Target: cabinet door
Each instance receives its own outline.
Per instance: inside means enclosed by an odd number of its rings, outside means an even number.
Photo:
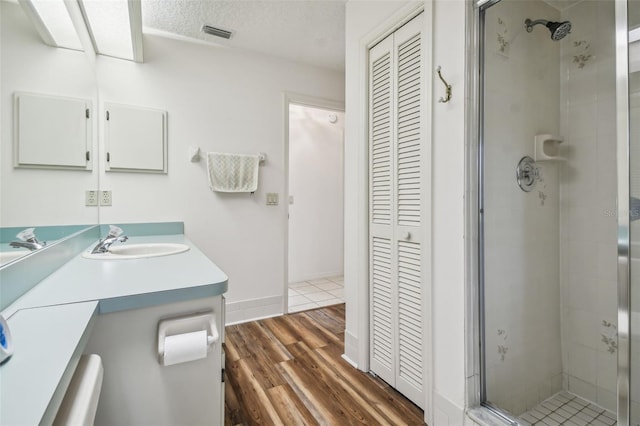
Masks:
[[[144,172],[151,173],[167,173],[167,111],[123,105],[105,103],[106,114],[105,135],[106,148],[107,152],[106,171]]]
[[[91,100],[17,92],[14,96],[14,167],[43,168],[74,169],[92,170],[91,153],[92,142],[91,131]]]

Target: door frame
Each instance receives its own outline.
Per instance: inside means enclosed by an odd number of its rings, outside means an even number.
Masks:
[[[357,214],[362,223],[357,225],[358,264],[353,268],[357,273],[353,275],[354,281],[353,286],[358,299],[354,301],[358,307],[352,315],[356,316],[356,336],[349,329],[345,329],[345,353],[342,357],[361,371],[369,371],[370,363],[370,315],[369,236],[369,124],[368,112],[369,68],[369,50],[381,41],[418,15],[424,13],[423,33],[427,41],[423,46],[425,58],[423,75],[425,107],[423,113],[423,126],[426,130],[424,137],[427,142],[425,146],[426,164],[432,165],[432,134],[433,130],[432,113],[433,104],[437,104],[433,94],[433,79],[434,73],[433,42],[434,8],[432,0],[427,0],[418,4],[406,4],[374,28],[360,40],[358,47],[359,54],[358,69],[360,92],[357,105],[354,109],[353,116],[361,117],[363,121],[359,123],[357,136],[358,150],[362,156],[361,170],[358,176],[359,190],[364,192],[358,202]],[[429,202],[425,220],[429,224],[424,243],[425,256],[429,263],[423,266],[427,269],[424,298],[426,314],[424,326],[425,330],[424,355],[423,359],[425,395],[424,420],[428,424],[433,424],[434,415],[433,322],[432,231],[431,211],[432,207],[431,176],[431,169],[429,169],[429,181],[424,193]],[[348,352],[349,348],[356,357],[351,359]],[[347,308],[347,318],[351,314]]]
[[[284,145],[283,149],[284,161],[284,170],[285,179],[284,188],[284,196],[282,201],[285,205],[283,217],[283,223],[285,232],[284,239],[284,280],[283,313],[287,314],[289,310],[288,294],[289,276],[289,200],[290,193],[289,158],[290,145],[289,134],[289,127],[290,123],[289,110],[290,105],[298,105],[315,108],[331,110],[345,113],[345,105],[344,101],[340,101],[312,96],[291,92],[286,92],[283,94],[284,138]],[[344,136],[343,138],[343,160],[344,158]],[[344,169],[344,159],[343,161],[343,171]],[[344,207],[343,209],[343,219],[344,217]]]

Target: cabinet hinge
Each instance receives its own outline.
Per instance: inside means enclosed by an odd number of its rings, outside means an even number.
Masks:
[[[90,161],[90,151],[86,151],[86,161]]]
[[[85,114],[87,119],[91,118],[90,117],[90,110],[87,108],[86,107]]]
[[[107,152],[107,157],[106,158],[108,163],[110,160],[110,154],[111,153]]]
[[[110,117],[109,111],[106,111],[106,120],[109,121]]]

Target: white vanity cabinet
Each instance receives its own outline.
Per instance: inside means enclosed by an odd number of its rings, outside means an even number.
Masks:
[[[96,425],[222,425],[224,417],[223,348],[225,316],[223,294],[228,290],[228,276],[183,235],[184,225],[178,222],[125,225],[130,243],[151,244],[187,244],[190,250],[162,257],[121,260],[100,260],[84,258],[82,254],[96,246],[97,228],[88,228],[65,242],[0,269],[3,286],[10,288],[23,268],[43,271],[51,265],[50,252],[64,261],[1,311],[11,329],[16,349],[14,355],[0,367],[0,424],[51,424],[66,393],[82,354],[96,354],[101,358],[104,371],[95,420]],[[181,339],[194,333],[202,338],[205,327],[207,338],[185,344]],[[174,364],[165,366],[160,351]],[[159,330],[167,338],[159,344]],[[191,319],[188,325],[175,319]],[[204,325],[199,322],[201,318],[207,319]]]
[[[120,425],[224,425],[224,397],[222,340],[224,335],[224,298],[220,296],[210,297],[104,314],[98,316],[84,353],[96,353],[102,358],[105,374],[95,422],[95,426]],[[157,348],[158,324],[161,320],[196,313],[210,311],[214,312],[219,339],[212,344],[206,358],[164,367],[159,360]]]

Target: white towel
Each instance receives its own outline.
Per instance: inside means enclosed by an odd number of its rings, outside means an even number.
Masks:
[[[259,155],[250,155],[209,152],[207,155],[207,163],[209,179],[209,185],[212,190],[218,192],[255,192],[258,184]]]

